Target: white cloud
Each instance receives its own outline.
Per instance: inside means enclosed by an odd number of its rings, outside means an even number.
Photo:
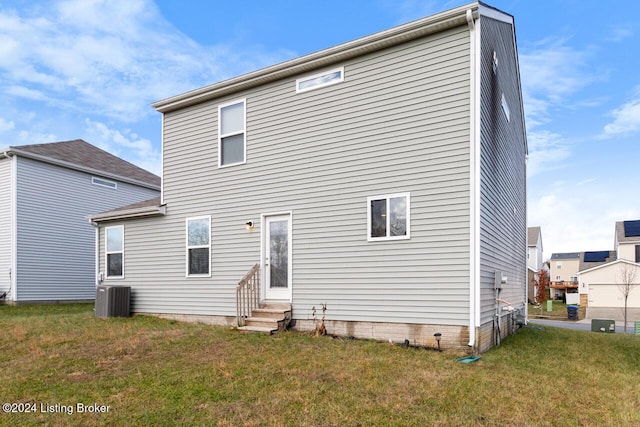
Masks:
[[[0,90],[9,95],[47,101],[51,105],[61,108],[74,109],[93,114],[103,114],[122,121],[133,121],[155,113],[148,105],[153,101],[220,80],[225,77],[254,69],[280,60],[291,54],[280,51],[267,54],[245,50],[241,53],[229,46],[201,46],[182,34],[163,18],[155,4],[150,0],[54,0],[49,4],[36,6],[16,12],[0,6],[0,80],[4,86]],[[222,71],[221,62],[227,68]]]
[[[636,91],[636,97],[630,101],[615,109],[609,115],[613,117],[613,121],[604,126],[603,133],[599,136],[602,138],[610,138],[622,135],[628,135],[640,131],[640,87]]]
[[[627,24],[619,24],[611,29],[611,33],[606,38],[607,41],[618,42],[622,41],[634,35],[634,26]]]
[[[570,180],[550,184],[542,194],[530,195],[528,207],[528,222],[530,226],[541,226],[546,260],[555,252],[571,252],[605,250],[613,250],[615,222],[625,220],[640,218],[640,210],[630,198],[624,196],[624,189],[620,190],[602,185],[590,178],[577,183]]]
[[[158,175],[161,175],[161,154],[159,150],[155,148],[152,142],[145,138],[141,138],[135,133],[128,129],[120,131],[113,129],[101,122],[85,119],[85,131],[86,135],[85,139],[92,144]]]
[[[527,125],[528,129],[532,129],[551,120],[551,110],[555,108],[566,108],[577,101],[569,99],[585,87],[597,80],[602,78],[603,73],[601,71],[597,73],[589,67],[589,60],[592,54],[589,50],[579,50],[566,44],[566,40],[557,40],[547,39],[538,43],[534,48],[520,54],[520,67]]]
[[[0,117],[0,133],[9,131],[13,129],[14,127],[15,126],[13,121],[10,121]]]
[[[527,137],[528,141],[529,155],[527,165],[527,176],[530,178],[542,172],[549,172],[562,167],[565,163],[566,159],[571,156],[571,151],[572,145],[562,135],[548,131],[529,131]]]

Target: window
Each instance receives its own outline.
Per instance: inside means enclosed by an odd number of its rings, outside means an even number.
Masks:
[[[210,216],[190,218],[186,220],[187,235],[186,239],[187,249],[186,260],[187,258],[187,276],[210,276]]]
[[[124,278],[124,226],[105,227],[106,276],[108,278]]]
[[[372,197],[367,198],[368,228],[368,240],[371,241],[377,240],[410,239],[410,193]]]
[[[245,163],[246,145],[246,137],[245,124],[246,120],[245,107],[245,100],[241,100],[219,106],[219,121],[218,125],[219,133],[219,144],[218,148],[219,154],[219,167]]]
[[[640,245],[635,245],[635,261],[636,263],[640,262]]]
[[[296,92],[298,93],[330,85],[344,81],[344,67],[339,68],[335,69],[296,80]]]
[[[504,113],[508,122],[510,122],[510,109],[509,107],[505,96],[503,92],[501,99],[501,105]]]
[[[92,184],[110,188],[115,189],[117,189],[117,183],[115,182],[95,177],[92,177]]]
[[[557,263],[557,269],[562,269],[562,264],[561,263]]]

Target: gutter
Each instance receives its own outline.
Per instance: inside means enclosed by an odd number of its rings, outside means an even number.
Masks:
[[[465,11],[473,9],[477,13],[479,6],[478,1],[467,5],[446,11],[399,26],[316,52],[236,77],[155,102],[150,105],[158,111],[164,113],[200,103],[229,94],[261,85],[274,81],[314,70],[372,52],[434,33],[465,24]]]
[[[138,218],[142,217],[166,215],[166,205],[160,205],[156,206],[148,206],[103,213],[86,217],[87,220],[92,224],[101,222],[125,219]]]

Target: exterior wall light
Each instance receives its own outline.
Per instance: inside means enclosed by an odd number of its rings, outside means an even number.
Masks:
[[[248,221],[245,223],[245,227],[247,231],[252,231],[254,229],[254,225],[253,221]]]

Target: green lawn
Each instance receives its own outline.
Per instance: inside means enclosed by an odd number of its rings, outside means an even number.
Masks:
[[[143,316],[126,319],[94,319],[91,305],[52,305],[48,306],[0,306],[2,388],[0,394],[2,403],[28,403],[36,412],[17,414],[0,413],[0,425],[159,425],[378,426],[383,425],[450,426],[615,426],[640,425],[640,337],[626,334],[604,334],[548,328],[541,330],[527,327],[473,364],[457,363],[460,354],[394,346],[379,342],[317,337],[289,332],[273,336],[242,334],[231,328],[182,323]],[[108,407],[108,413],[77,413],[77,403]],[[74,413],[59,412],[71,407]]]
[[[552,303],[552,312],[547,311],[547,304],[546,300],[542,305],[536,306],[529,304],[528,310],[529,316],[533,317],[536,316],[542,316],[551,318],[555,320],[567,320],[567,304],[560,301],[554,300]]]

